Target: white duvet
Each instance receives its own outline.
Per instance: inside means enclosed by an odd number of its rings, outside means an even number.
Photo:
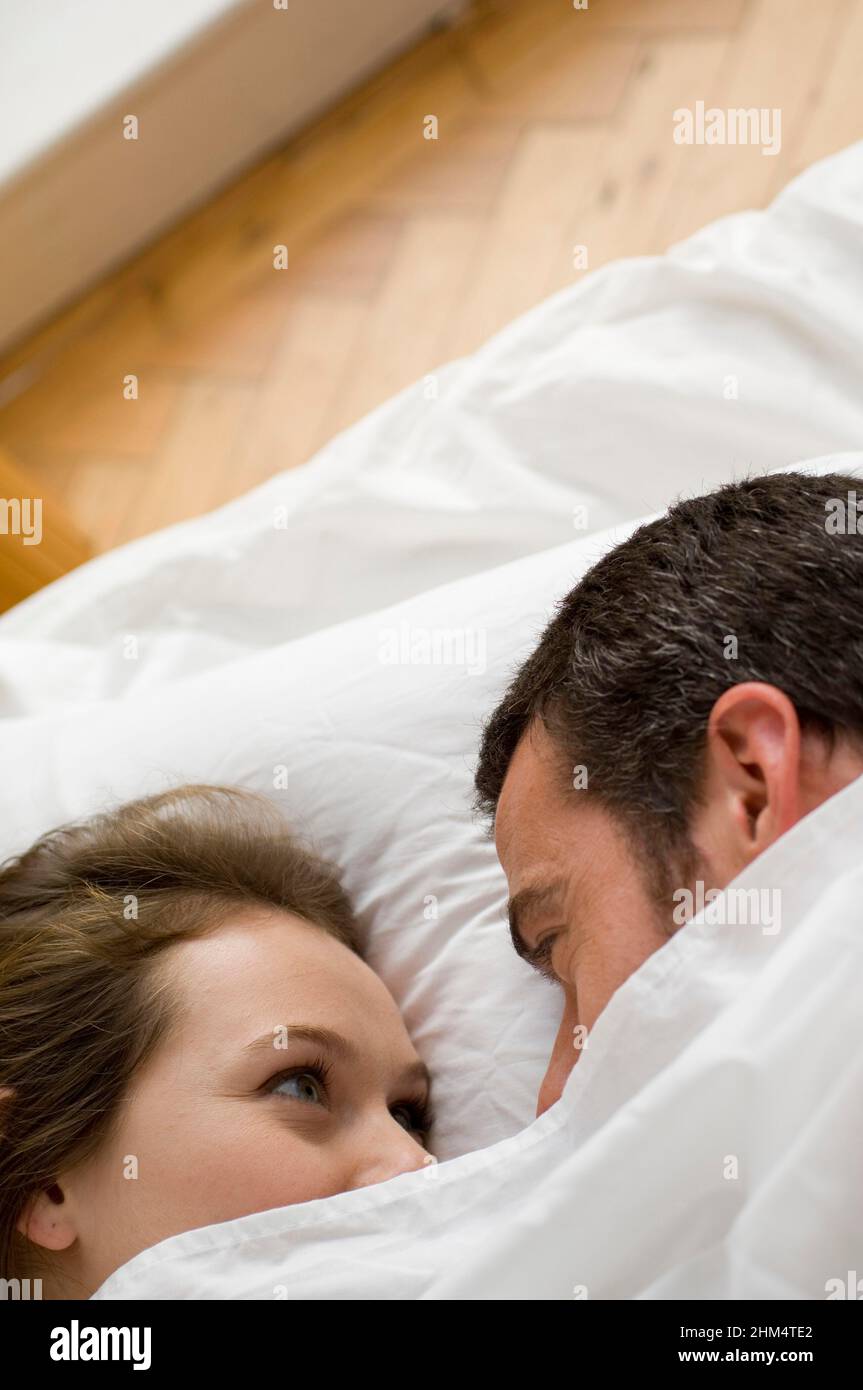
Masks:
[[[281,475],[209,516],[165,530],[100,558],[0,618],[0,715],[13,715],[141,691],[396,602],[431,587],[663,508],[680,491],[696,493],[732,476],[863,446],[863,142],[807,170],[764,211],[737,214],[710,225],[666,255],[615,262],[534,308],[465,359],[443,366],[335,438],[310,464]],[[128,659],[128,636],[138,638],[138,659]]]
[[[616,264],[532,310],[471,357],[445,367],[334,440],[317,459],[211,515],[103,556],[0,619],[0,856],[62,821],[181,780],[230,782],[264,791],[339,864],[358,910],[370,961],[387,981],[435,1078],[439,1165],[378,1187],[184,1234],[138,1257],[106,1283],[99,1297],[824,1297],[828,1281],[862,1268],[858,874],[863,788],[854,786],[797,828],[751,871],[782,892],[782,931],[692,922],[621,988],[598,1023],[560,1104],[532,1124],[536,1094],[560,1012],[557,994],[514,956],[502,918],[506,887],[491,844],[470,816],[471,770],[481,723],[563,592],[643,512],[737,474],[829,454],[823,465],[862,474],[863,144],[808,170],[767,211],[724,219],[664,257]],[[465,639],[462,660],[390,662],[383,653],[439,634]]]

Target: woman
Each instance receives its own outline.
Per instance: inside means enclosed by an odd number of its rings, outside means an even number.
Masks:
[[[298,843],[269,803],[249,793],[189,785],[47,835],[0,871],[0,1278],[41,1279],[44,1298],[88,1298],[118,1266],[162,1239],[192,1228],[377,1183],[428,1163],[429,1081],[387,988],[361,959],[352,911],[333,869]]]

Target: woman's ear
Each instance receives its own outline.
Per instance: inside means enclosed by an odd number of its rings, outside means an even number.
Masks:
[[[16,1224],[18,1232],[32,1243],[46,1249],[59,1250],[68,1248],[77,1237],[75,1223],[61,1187],[56,1183],[29,1199]],[[3,1085],[0,1089],[0,1135],[2,1135],[5,1104],[14,1096],[14,1089]]]
[[[55,1251],[69,1248],[78,1236],[73,1218],[60,1187],[56,1184],[36,1194],[28,1202],[17,1223],[18,1232],[36,1246]]]

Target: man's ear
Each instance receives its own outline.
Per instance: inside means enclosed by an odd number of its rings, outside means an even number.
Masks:
[[[797,822],[803,812],[800,788],[801,734],[799,719],[792,701],[775,686],[750,681],[730,687],[716,702],[709,717],[705,755],[705,805],[710,824],[710,836],[726,863],[729,876],[733,876]]]

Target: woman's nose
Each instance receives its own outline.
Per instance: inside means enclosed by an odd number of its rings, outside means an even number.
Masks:
[[[573,1004],[567,999],[544,1079],[539,1089],[536,1113],[537,1119],[560,1098],[567,1080],[580,1054],[575,1042],[575,1029],[577,1025],[577,1015]]]
[[[427,1152],[414,1137],[387,1113],[384,1118],[368,1125],[360,1142],[360,1149],[350,1184],[351,1190],[377,1184],[404,1173],[418,1170],[426,1166]]]

